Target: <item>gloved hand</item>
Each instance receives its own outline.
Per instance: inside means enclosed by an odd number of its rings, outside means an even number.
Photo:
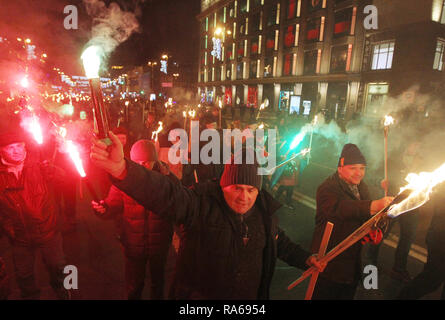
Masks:
[[[383,237],[383,233],[380,228],[377,228],[373,229],[366,235],[362,238],[361,243],[363,244],[370,243],[374,245],[376,245],[380,243],[382,241]]]
[[[107,210],[107,206],[104,200],[99,200],[101,201],[97,202],[93,200],[91,203],[93,209],[96,214],[104,214]]]

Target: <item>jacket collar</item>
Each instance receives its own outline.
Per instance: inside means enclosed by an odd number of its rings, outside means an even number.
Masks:
[[[339,175],[337,171],[333,176],[333,178],[339,185],[341,189],[351,197],[354,199],[360,200],[353,194],[353,192],[352,191],[345,181],[342,180]],[[358,185],[357,185],[360,195],[362,196],[361,188],[362,182]]]

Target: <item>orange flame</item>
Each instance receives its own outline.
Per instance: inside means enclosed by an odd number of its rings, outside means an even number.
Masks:
[[[407,189],[413,190],[412,191],[408,198],[397,204],[392,206],[388,211],[388,216],[394,217],[411,210],[418,208],[427,202],[431,193],[436,185],[445,181],[445,163],[433,172],[422,172],[418,174],[413,173],[409,173],[405,180],[409,183],[401,189],[400,193]]]
[[[157,130],[152,132],[152,136],[151,139],[155,141],[159,140],[158,139],[158,135],[163,129],[163,123],[164,122],[160,121],[158,122],[159,126]]]

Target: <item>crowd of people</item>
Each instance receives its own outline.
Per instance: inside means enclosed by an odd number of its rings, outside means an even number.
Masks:
[[[168,153],[174,142],[168,139],[169,132],[176,129],[190,130],[190,120],[199,120],[200,129],[256,129],[260,125],[278,129],[278,141],[271,149],[262,152],[276,152],[280,163],[301,151],[298,147],[290,152],[285,146],[301,124],[291,117],[280,117],[276,120],[259,120],[256,113],[238,116],[225,111],[222,117],[218,107],[195,108],[196,115],[185,118],[181,108],[167,108],[161,113],[147,109],[147,113],[130,112],[126,118],[110,122],[116,124],[108,134],[112,142],[111,147],[94,138],[93,147],[87,137],[93,130],[92,121],[83,121],[83,157],[92,159],[89,166],[107,172],[110,182],[106,182],[107,197],[91,201],[91,208],[99,219],[111,219],[115,222],[125,261],[126,294],[128,299],[141,299],[148,265],[151,279],[150,298],[155,300],[166,299],[268,299],[277,258],[299,269],[314,267],[321,273],[312,299],[353,299],[361,277],[361,242],[357,243],[327,265],[318,259],[317,254],[326,223],[331,221],[335,226],[328,248],[332,248],[380,210],[390,205],[394,197],[372,198],[364,181],[367,162],[357,145],[346,143],[339,157],[337,170],[320,185],[317,191],[315,226],[311,248],[305,249],[291,241],[280,227],[276,213],[282,205],[278,200],[285,193],[284,205],[295,211],[292,197],[294,190],[301,182],[301,174],[308,159],[300,157],[279,168],[270,176],[258,175],[259,163],[237,163],[232,153],[230,163],[208,164],[184,164],[170,162]],[[8,125],[2,126],[0,134],[0,233],[7,237],[11,246],[16,281],[23,299],[38,299],[40,292],[35,280],[34,265],[39,250],[50,277],[50,284],[59,299],[71,299],[71,292],[63,287],[65,260],[60,233],[76,231],[76,178],[76,174],[67,154],[60,150],[42,155],[14,121],[7,121]],[[393,275],[406,282],[399,298],[419,298],[445,281],[436,270],[443,265],[443,202],[435,199],[434,222],[428,235],[428,261],[423,272],[412,281],[406,271],[407,257],[415,232],[417,215],[411,212],[397,219],[401,227],[401,236],[395,257]],[[382,188],[399,188],[404,173],[413,170],[422,160],[415,142],[396,163],[399,176],[382,182]],[[175,269],[171,288],[165,293],[165,267],[171,245],[175,248]],[[11,280],[0,257],[0,298],[7,299]],[[369,252],[370,258],[376,261],[378,254],[378,240]],[[155,136],[161,120],[164,129]],[[240,152],[245,156],[249,150],[246,146]],[[63,229],[57,227],[60,219],[64,221]]]

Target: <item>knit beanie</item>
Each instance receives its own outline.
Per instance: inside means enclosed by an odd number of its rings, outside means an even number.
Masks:
[[[365,158],[358,147],[354,144],[346,144],[343,148],[340,158],[339,157],[338,167],[345,166],[345,165],[362,164],[367,165],[366,160]]]
[[[15,143],[22,142],[26,142],[27,138],[23,132],[23,130],[20,125],[18,117],[5,117],[0,125],[0,147]]]
[[[235,159],[239,158],[236,156],[232,156],[230,163],[226,164],[222,175],[220,180],[220,184],[221,188],[225,188],[227,186],[236,184],[249,185],[255,187],[259,190],[261,190],[262,182],[262,175],[258,175],[258,170],[259,166],[255,158],[255,151],[251,150],[254,155],[254,161],[252,164],[248,164],[246,158],[246,149],[242,149],[240,154],[237,155],[242,156],[242,164],[235,163]]]
[[[156,151],[155,144],[152,142],[148,140],[138,140],[138,141],[134,143],[132,147],[130,153],[130,159],[136,162],[139,161],[157,161],[158,159]]]

